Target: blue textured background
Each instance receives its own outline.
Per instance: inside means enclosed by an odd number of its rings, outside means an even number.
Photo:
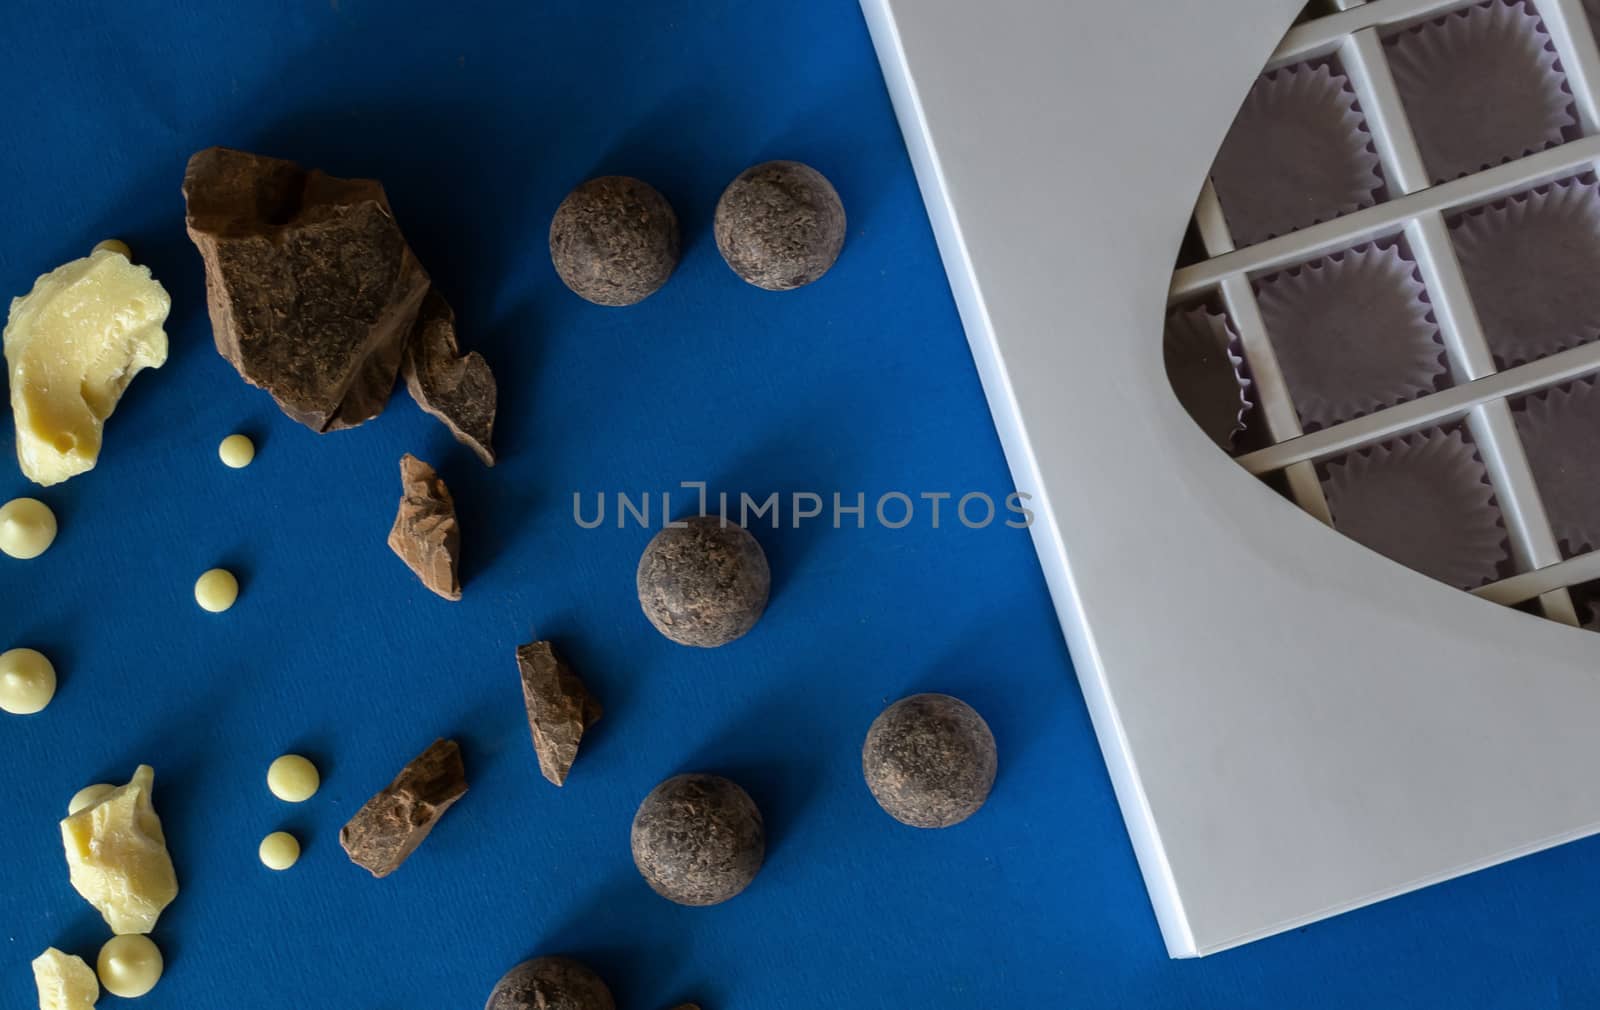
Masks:
[[[648,532],[574,527],[570,493],[661,490],[698,478],[729,492],[1011,490],[862,20],[850,0],[760,4],[706,0],[478,5],[338,0],[280,5],[66,2],[9,6],[0,57],[0,290],[9,295],[106,235],[124,236],[174,295],[169,365],[140,377],[111,422],[99,469],[43,494],[63,522],[58,546],[37,562],[0,562],[0,645],[45,649],[63,674],[58,698],[42,716],[0,721],[0,1006],[31,1006],[30,959],[51,943],[92,958],[107,931],[69,886],[55,826],[74,790],[149,762],[184,890],[157,928],[170,967],[149,1008],[290,1007],[425,1010],[479,1006],[502,971],[532,953],[574,952],[603,971],[624,1008],[730,1008],[1583,1006],[1597,985],[1600,842],[1579,843],[1201,962],[1167,962],[1026,534],[1001,528],[761,530],[777,579],[771,611],[748,638],[713,653],[678,648],[652,632],[633,603],[632,571]],[[363,429],[320,438],[290,422],[211,350],[199,259],[183,234],[179,182],[189,153],[220,142],[384,180],[406,234],[459,313],[465,343],[486,352],[501,381],[500,466],[489,472],[404,399]],[[921,834],[879,813],[859,779],[858,743],[885,702],[922,688],[960,693],[988,716],[1000,744],[1002,772],[988,807],[958,829]],[[661,778],[685,769],[721,770],[744,782],[768,815],[771,858],[748,893],[715,909],[680,909],[653,896],[630,865],[626,829],[637,801]],[[603,171],[637,174],[665,191],[686,227],[684,264],[663,292],[629,311],[589,307],[561,288],[544,251],[550,213],[572,184]],[[745,165],[776,156],[806,159],[834,179],[851,216],[850,238],[836,270],[808,290],[776,296],[743,285],[721,264],[708,230],[719,189]],[[440,734],[462,740],[472,790],[400,873],[378,882],[345,861],[336,830],[402,763]],[[561,792],[538,777],[511,652],[534,635],[555,638],[609,709]],[[383,545],[398,494],[396,458],[409,449],[438,464],[457,495],[465,526],[467,598],[453,606],[426,593]],[[265,765],[286,749],[312,754],[325,772],[323,792],[300,808],[277,803],[263,787]],[[221,618],[200,613],[189,596],[197,573],[221,562],[244,576],[241,605]],[[254,857],[258,838],[283,826],[302,835],[306,856],[291,873],[269,874]],[[214,446],[233,429],[258,439],[258,462],[240,473],[219,466]],[[1167,607],[1158,566],[1129,543],[1129,565],[1149,573],[1152,634]],[[33,491],[9,460],[0,466],[0,500]]]

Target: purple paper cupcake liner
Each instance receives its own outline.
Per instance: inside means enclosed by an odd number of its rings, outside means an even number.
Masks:
[[[1324,487],[1335,529],[1400,564],[1458,588],[1472,589],[1497,579],[1510,556],[1507,534],[1482,462],[1460,432],[1436,430],[1398,438],[1351,454],[1325,466]]]
[[[1554,534],[1566,557],[1600,549],[1600,413],[1600,391],[1591,377],[1530,396],[1514,413],[1532,474]]]
[[[1570,593],[1581,627],[1593,631],[1600,631],[1600,585],[1592,582],[1569,587]]]
[[[1513,367],[1600,338],[1600,300],[1592,294],[1600,271],[1600,184],[1574,180],[1545,186],[1469,213],[1452,223],[1452,236],[1474,305],[1498,367]]]
[[[1378,159],[1346,77],[1325,65],[1301,65],[1270,71],[1255,82],[1234,121],[1213,165],[1211,176],[1236,246],[1243,247],[1376,204],[1384,188]]]
[[[1433,392],[1448,381],[1448,368],[1441,338],[1413,264],[1403,257],[1398,247],[1367,245],[1264,278],[1256,287],[1265,326],[1302,425],[1310,430],[1326,427]]]
[[[1455,11],[1400,33],[1387,41],[1391,68],[1420,151],[1433,182],[1440,183],[1552,147],[1576,135],[1578,124],[1573,100],[1549,36],[1537,14],[1525,0],[1492,0],[1483,4]]]
[[[1245,418],[1252,405],[1248,397],[1249,380],[1242,374],[1243,361],[1238,338],[1226,316],[1201,306],[1173,311],[1167,318],[1163,343],[1164,362],[1169,381],[1180,403],[1211,440],[1225,451],[1231,450],[1237,435],[1245,429]]]

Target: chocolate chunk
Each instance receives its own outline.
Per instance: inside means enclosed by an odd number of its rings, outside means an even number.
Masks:
[[[564,957],[539,957],[519,964],[506,973],[495,986],[485,1006],[485,1010],[615,1010],[615,1003],[609,989],[594,971],[578,961]]]
[[[829,270],[839,255],[846,236],[846,216],[837,192],[823,175],[807,165],[791,161],[774,161],[751,167],[731,182],[720,198],[714,214],[714,235],[720,253],[735,273],[750,284],[769,290],[790,290],[814,282]]]
[[[630,837],[633,858],[644,879],[658,894],[678,904],[693,906],[714,905],[736,896],[751,883],[763,863],[765,851],[764,823],[759,810],[743,788],[723,777],[699,773],[679,775],[659,784],[645,799],[634,816]]]
[[[449,600],[459,600],[462,594],[458,571],[460,550],[459,530],[452,497],[447,487],[428,464],[407,453],[400,462],[403,493],[394,524],[388,536],[388,545],[412,570],[430,590]]]
[[[339,179],[288,161],[213,147],[191,157],[184,180],[188,232],[205,261],[208,303],[216,346],[247,381],[268,391],[287,415],[320,432],[355,426],[381,413],[393,389],[404,349],[430,280],[398,229],[382,185],[371,179]]]
[[[636,587],[643,613],[662,634],[679,644],[713,648],[737,639],[750,630],[764,612],[770,592],[770,573],[764,552],[753,536],[739,525],[724,522],[719,516],[696,516],[685,521],[685,526],[664,528],[647,544],[636,573]]]
[[[351,860],[380,879],[396,870],[424,840],[441,817],[468,790],[458,745],[452,740],[440,739],[402,769],[390,785],[369,800],[340,831],[340,842]]]
[[[961,700],[942,694],[920,694],[900,700],[881,713],[869,729],[863,749],[862,762],[867,785],[882,808],[900,822],[916,827],[942,828],[964,821],[983,805],[995,779],[997,767],[996,743],[987,724],[977,712]]]
[[[549,234],[550,253],[557,273],[570,290],[596,305],[623,306],[637,303],[664,285],[677,265],[680,251],[679,223],[672,207],[658,191],[636,178],[613,176],[588,180],[570,193],[556,210]]]
[[[497,385],[486,361],[477,351],[460,356],[453,310],[435,288],[425,297],[404,354],[403,368],[409,394],[423,410],[443,422],[458,441],[472,448],[486,465],[493,466],[496,460],[491,443],[497,400]]]
[[[533,741],[542,774],[555,785],[562,786],[575,760],[583,734],[602,716],[603,708],[589,693],[583,683],[554,651],[549,641],[539,641],[517,647],[517,658]]]

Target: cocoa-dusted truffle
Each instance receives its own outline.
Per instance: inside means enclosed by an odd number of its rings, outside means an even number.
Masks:
[[[615,1010],[615,1002],[607,986],[594,971],[582,963],[567,957],[552,956],[536,958],[520,963],[505,974],[494,987],[485,1005],[485,1010]]]
[[[760,812],[746,792],[731,780],[710,774],[695,773],[676,776],[653,788],[635,814],[630,837],[634,862],[647,882],[659,895],[684,906],[709,906],[731,899],[747,887],[761,867],[765,852],[764,824]]]
[[[726,188],[715,209],[714,232],[718,249],[732,270],[750,284],[769,290],[790,290],[814,282],[830,269],[840,253],[846,234],[846,215],[836,190],[820,172],[797,161],[773,161],[747,169]]]
[[[996,743],[987,724],[977,712],[961,700],[942,694],[919,694],[898,701],[881,713],[868,731],[862,754],[863,769],[868,787],[881,807],[900,822],[916,827],[943,828],[962,822],[984,804],[997,773]]]
[[[620,175],[590,179],[573,190],[558,207],[551,225],[549,239],[552,261],[561,279],[573,292],[593,303],[606,306],[627,306],[641,301],[665,284],[679,260],[680,238],[676,214],[661,193],[640,180]]]
[[[718,517],[702,515],[685,520],[685,526],[667,526],[650,541],[642,555],[636,574],[637,592],[644,614],[663,635],[680,644],[707,648],[721,646],[749,632],[765,610],[770,590],[770,572],[764,552],[753,536],[741,527]]]

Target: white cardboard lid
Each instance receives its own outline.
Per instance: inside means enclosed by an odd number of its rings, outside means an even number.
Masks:
[[[1243,96],[1299,8],[1299,0],[1079,3],[1038,0],[862,0],[1017,487],[1036,494],[1035,539],[1170,954],[1206,954],[1600,829],[1600,638],[1480,600],[1392,564],[1323,526],[1214,449],[1178,405],[1162,372],[1161,333],[1173,260],[1201,182]]]

